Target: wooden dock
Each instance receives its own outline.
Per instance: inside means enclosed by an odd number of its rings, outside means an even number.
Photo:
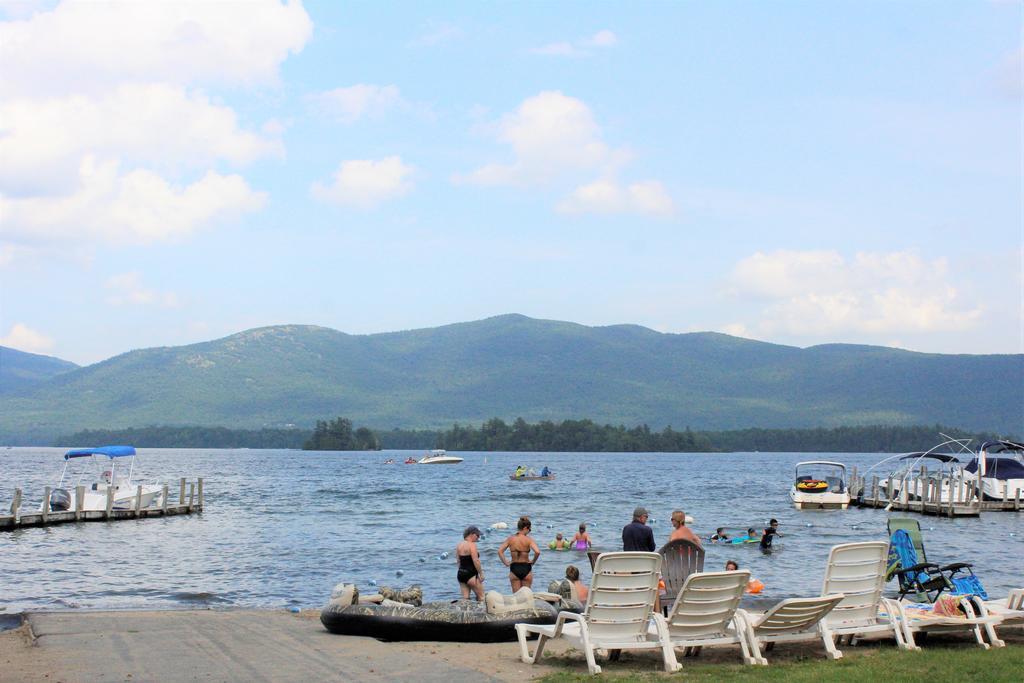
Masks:
[[[73,522],[110,521],[188,514],[202,511],[204,502],[203,477],[188,483],[184,477],[179,482],[178,503],[170,503],[169,487],[164,484],[159,506],[141,507],[142,485],[138,486],[133,507],[126,509],[113,509],[114,488],[108,490],[105,510],[81,510],[85,486],[76,487],[76,509],[64,511],[49,510],[51,487],[45,487],[43,510],[33,509],[29,511],[22,510],[22,490],[17,487],[8,515],[0,515],[0,530],[8,531],[26,527],[43,526]]]
[[[924,467],[920,476],[909,480],[897,490],[893,481],[889,480],[881,487],[879,475],[874,475],[869,483],[853,468],[850,482],[851,506],[871,508],[882,508],[893,511],[907,512],[948,517],[977,517],[984,511],[1020,512],[1024,508],[1021,488],[1017,489],[1014,496],[1010,496],[1008,490],[1002,501],[983,500],[977,481],[963,479],[962,475],[953,475],[937,479],[924,477]]]

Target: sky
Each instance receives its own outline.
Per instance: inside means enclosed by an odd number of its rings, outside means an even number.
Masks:
[[[1021,1],[840,2],[356,3],[254,1],[244,2],[0,2],[0,344],[87,364],[138,348],[189,344],[272,324],[312,324],[360,334],[429,327],[511,313],[592,325],[639,324],[664,332],[714,331],[800,347],[835,342],[885,345],[941,354],[1024,352],[1022,190]]]

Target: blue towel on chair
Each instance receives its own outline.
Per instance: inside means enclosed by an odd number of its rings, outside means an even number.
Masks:
[[[988,596],[979,579],[975,574],[969,574],[965,576],[952,578],[952,582],[954,586],[953,595],[975,595],[979,597],[983,600],[988,600]]]

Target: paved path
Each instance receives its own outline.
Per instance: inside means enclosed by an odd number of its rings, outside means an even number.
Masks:
[[[338,636],[326,632],[317,620],[280,611],[231,611],[99,612],[34,613],[27,616],[31,634],[24,630],[0,634],[0,681],[48,680],[55,681],[363,681],[374,680],[467,681],[526,680],[543,672],[544,667],[530,668],[518,662],[514,642],[491,646],[429,643],[384,643],[368,638]],[[479,660],[465,651],[481,648]]]

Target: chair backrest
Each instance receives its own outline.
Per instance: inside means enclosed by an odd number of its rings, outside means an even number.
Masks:
[[[888,534],[890,538],[896,530],[904,530],[909,535],[915,550],[918,562],[923,563],[928,562],[923,542],[919,520],[911,518],[889,518],[887,525]]]
[[[603,641],[643,641],[646,637],[647,627],[657,595],[658,573],[661,568],[661,556],[655,552],[605,552],[596,559],[584,616],[589,626],[589,634],[592,641],[596,643]]]
[[[688,540],[673,540],[657,551],[663,557],[662,566],[662,577],[665,583],[666,593],[670,596],[675,596],[682,588],[687,578],[692,574],[702,572],[704,568],[705,551],[698,545]]]
[[[738,606],[750,579],[750,572],[745,570],[690,574],[676,598],[668,618],[669,629],[673,638],[698,637],[712,636],[724,633]]]
[[[827,623],[866,624],[875,623],[884,586],[888,545],[885,541],[840,544],[832,547],[829,555],[821,596],[844,594],[843,600],[826,616]]]
[[[793,598],[785,600],[776,605],[753,624],[754,632],[758,637],[770,639],[774,636],[803,632],[813,628],[816,624],[839,604],[845,596],[841,594],[809,598]]]

